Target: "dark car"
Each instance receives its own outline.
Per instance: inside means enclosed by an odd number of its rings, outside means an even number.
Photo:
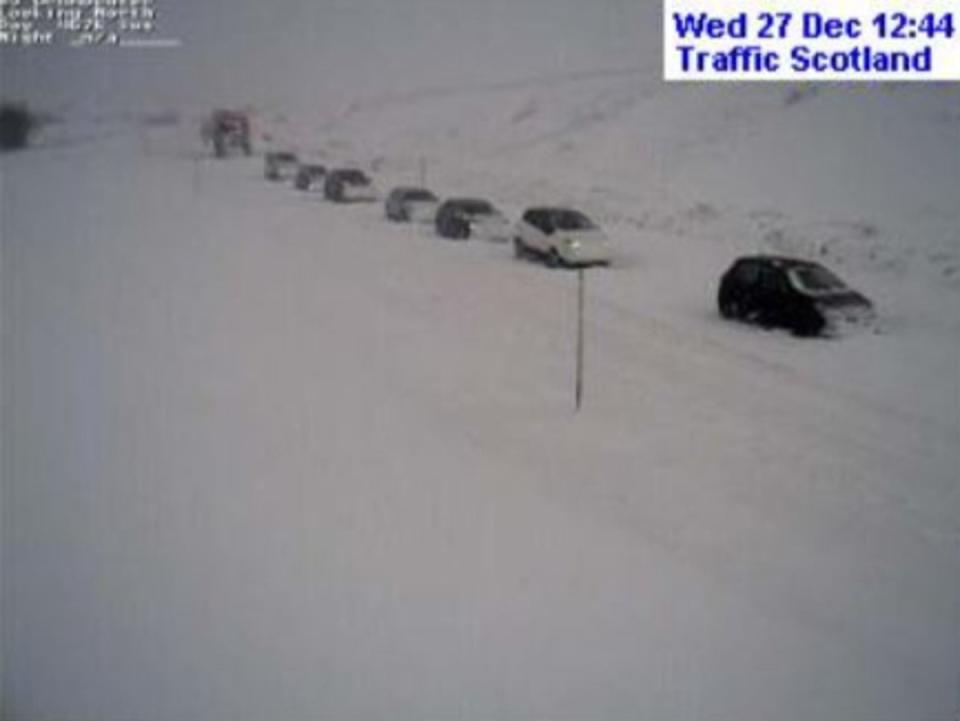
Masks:
[[[327,199],[334,202],[365,201],[371,201],[376,199],[376,194],[370,178],[361,170],[349,168],[331,170],[327,175],[324,185],[324,194]]]
[[[297,189],[306,191],[311,189],[315,184],[324,179],[326,172],[325,166],[318,164],[301,164],[298,169],[294,179],[294,185]]]
[[[425,188],[401,186],[394,189],[390,192],[385,203],[385,213],[387,219],[398,222],[409,222],[416,220],[423,222],[434,222],[439,201],[435,194]]]
[[[436,212],[435,227],[437,234],[444,238],[457,239],[467,239],[474,235],[490,240],[505,241],[509,239],[511,229],[506,219],[489,201],[476,198],[454,198],[444,202]]]
[[[723,275],[718,292],[718,308],[722,317],[755,323],[765,327],[780,327],[788,329],[798,336],[832,335],[849,325],[861,325],[873,321],[872,305],[868,299],[850,288],[839,278],[820,264],[800,259],[772,256],[753,256],[738,259]]]

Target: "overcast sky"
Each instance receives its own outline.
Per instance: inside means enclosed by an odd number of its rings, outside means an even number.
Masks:
[[[605,67],[649,67],[651,74],[659,75],[660,4],[629,0],[300,0],[265,2],[258,0],[155,0],[164,37],[178,38],[184,44],[178,49],[7,49],[2,52],[4,94],[52,105],[84,99],[93,107],[153,106],[184,102],[306,104],[368,96],[388,90],[407,90],[426,86],[500,80]]]

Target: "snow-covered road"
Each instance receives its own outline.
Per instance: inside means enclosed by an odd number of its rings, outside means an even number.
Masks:
[[[443,242],[424,229],[386,224],[379,205],[340,207],[261,181],[257,159],[216,163],[157,153],[123,137],[2,160],[3,704],[12,719],[521,719],[940,720],[960,706],[960,505],[955,325],[950,320],[833,342],[806,341],[721,322],[713,311],[714,284],[733,247],[652,234],[634,242],[626,225],[612,227],[624,262],[589,274],[586,406],[571,412],[575,275],[514,261],[504,245]]]

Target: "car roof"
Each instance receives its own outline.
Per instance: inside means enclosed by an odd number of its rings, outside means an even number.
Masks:
[[[471,205],[480,204],[493,206],[492,201],[478,197],[457,197],[448,199],[445,203],[447,205]]]
[[[782,269],[798,268],[823,267],[820,263],[804,259],[794,257],[762,254],[756,255],[744,256],[737,259],[737,263],[751,262],[767,264]]]
[[[433,192],[426,188],[417,186],[398,186],[391,191],[391,194],[398,195],[405,195],[413,193],[428,193],[434,196]]]
[[[580,210],[571,207],[561,206],[535,206],[527,209],[525,213],[533,212],[554,214],[559,213],[577,213],[584,215]]]

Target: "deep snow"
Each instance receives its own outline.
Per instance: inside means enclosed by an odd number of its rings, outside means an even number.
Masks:
[[[514,216],[526,203],[568,199],[596,215],[618,244],[616,267],[588,274],[587,406],[572,414],[573,275],[514,261],[504,245],[441,242],[426,230],[386,224],[379,204],[338,207],[261,180],[259,158],[217,162],[192,158],[195,130],[101,127],[2,161],[3,708],[11,719],[589,718],[867,720],[949,718],[960,705],[960,395],[956,212],[960,167],[943,149],[958,128],[955,93],[903,88],[853,93],[836,88],[795,99],[783,87],[738,93],[658,87],[619,71],[404,97],[361,98],[346,114],[317,116],[260,108],[258,126],[276,145],[376,168],[381,187],[415,178],[421,154],[428,159],[428,181],[440,194],[487,193]],[[762,249],[820,254],[879,304],[884,332],[819,343],[721,322],[714,311],[715,280],[736,253]],[[907,138],[919,160],[904,159]]]

